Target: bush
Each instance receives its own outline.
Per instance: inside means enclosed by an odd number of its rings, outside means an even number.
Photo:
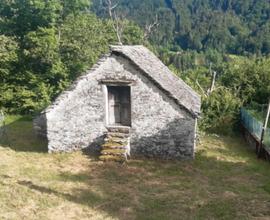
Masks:
[[[232,129],[238,120],[239,110],[242,104],[241,100],[234,95],[230,90],[224,87],[220,87],[213,91],[209,97],[203,98],[202,103],[202,118],[199,122],[200,129],[211,132],[217,133],[228,134],[232,132]]]

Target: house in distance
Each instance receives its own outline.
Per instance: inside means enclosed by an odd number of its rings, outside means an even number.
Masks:
[[[53,104],[43,111],[34,121],[34,126],[37,132],[48,139],[48,152],[68,152],[86,148],[101,152],[101,158],[105,160],[119,156],[134,155],[167,159],[190,159],[194,157],[197,120],[200,113],[201,100],[199,95],[195,92],[178,77],[171,72],[153,53],[143,46],[111,46],[111,52],[102,58],[94,67],[76,80],[69,90],[62,93]]]

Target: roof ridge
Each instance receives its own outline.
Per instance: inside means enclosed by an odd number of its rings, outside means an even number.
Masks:
[[[176,103],[188,111],[193,117],[198,117],[200,113],[200,104],[201,106],[200,96],[188,85],[179,77],[178,77],[154,54],[148,49],[142,45],[133,46],[129,45],[122,45],[120,46],[111,46],[112,53],[119,53],[123,56],[131,61],[149,77],[153,81],[166,92],[169,97],[173,98]]]

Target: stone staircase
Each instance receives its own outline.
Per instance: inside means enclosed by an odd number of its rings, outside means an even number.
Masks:
[[[126,161],[128,156],[129,156],[130,150],[130,131],[128,127],[109,127],[104,140],[104,144],[102,146],[101,154],[99,158],[102,161],[107,161],[124,162]]]

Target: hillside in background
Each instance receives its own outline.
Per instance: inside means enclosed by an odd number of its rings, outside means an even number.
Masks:
[[[151,34],[150,41],[155,45],[160,45],[173,51],[186,50],[194,50],[198,52],[210,50],[215,50],[224,53],[247,55],[252,54],[265,55],[270,53],[270,7],[269,0],[170,0],[146,0],[142,1],[136,0],[114,0],[113,5],[118,3],[117,10],[127,18],[133,20],[143,28],[147,25],[154,22],[157,15],[159,25],[155,31]],[[93,5],[93,9],[99,17],[107,17],[106,5],[106,1],[94,0]]]
[[[269,0],[143,0],[78,0],[74,1],[66,0],[12,0],[1,1],[0,9],[0,109],[9,114],[36,114],[47,106],[79,76],[94,64],[102,54],[107,53],[111,44],[116,44],[119,40],[115,30],[117,23],[124,28],[121,34],[123,45],[143,44],[155,52],[163,62],[188,84],[202,96],[202,115],[199,124],[202,130],[225,134],[239,121],[239,110],[241,106],[246,106],[266,104],[270,95],[270,7]],[[217,74],[215,85],[211,95],[208,91],[211,84],[212,74],[215,70]],[[114,13],[118,15],[119,20],[109,18],[108,5],[110,1]],[[157,22],[146,37],[146,28]]]

